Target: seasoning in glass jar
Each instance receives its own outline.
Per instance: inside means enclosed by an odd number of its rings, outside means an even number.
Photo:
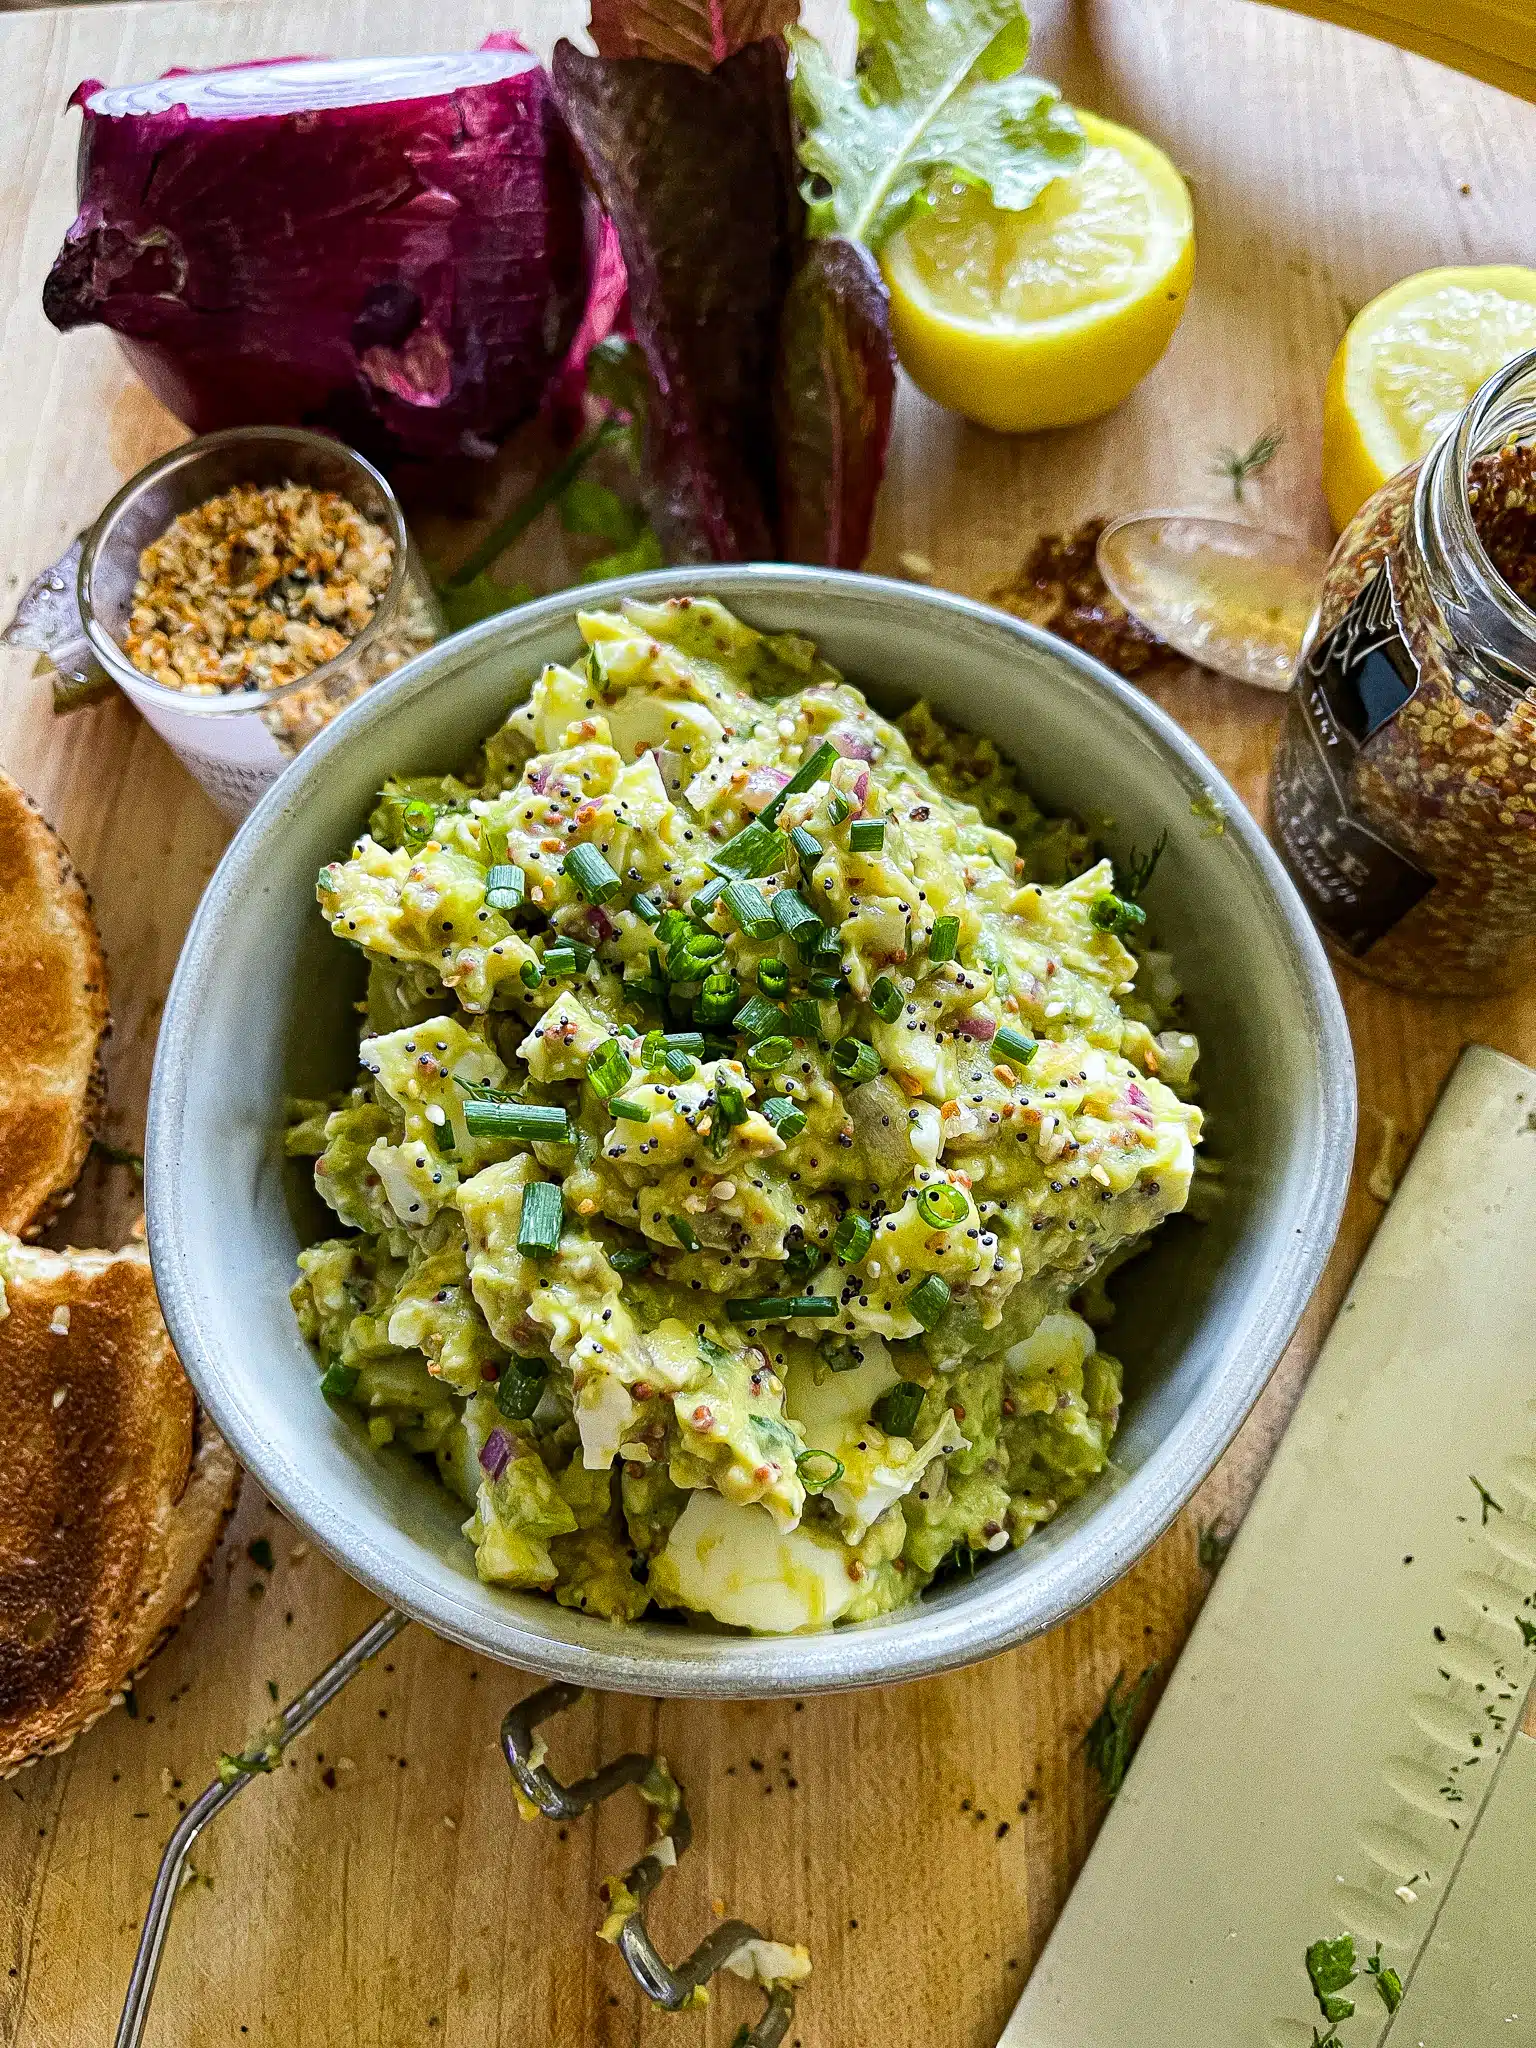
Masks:
[[[1272,820],[1282,856],[1317,925],[1336,949],[1370,977],[1418,992],[1479,994],[1511,988],[1536,970],[1536,356],[1533,351],[1498,372],[1421,464],[1398,475],[1367,501],[1339,538],[1300,663],[1270,787]]]

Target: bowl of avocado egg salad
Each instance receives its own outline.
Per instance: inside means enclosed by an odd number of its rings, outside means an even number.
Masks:
[[[1330,970],[1264,840],[1207,761],[1147,699],[1071,648],[987,608],[912,585],[781,567],[670,570],[541,601],[447,641],[378,687],[311,745],[244,826],[210,887],[176,976],[157,1060],[149,1139],[150,1244],[171,1332],[205,1401],[270,1495],[360,1579],[441,1631],[527,1668],[636,1691],[729,1695],[867,1683],[940,1669],[1012,1643],[1083,1605],[1149,1546],[1222,1451],[1278,1358],[1333,1240],[1353,1142],[1353,1067]]]

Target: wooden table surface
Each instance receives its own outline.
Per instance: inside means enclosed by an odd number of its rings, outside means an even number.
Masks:
[[[792,2037],[808,2048],[989,2048],[1084,1857],[1103,1809],[1077,1745],[1117,1671],[1171,1666],[1205,1593],[1196,1530],[1239,1518],[1381,1205],[1365,1185],[1390,1133],[1411,1141],[1466,1040],[1536,1059],[1536,994],[1481,1004],[1413,1001],[1344,976],[1361,1075],[1361,1154],[1342,1239],[1296,1342],[1237,1442],[1177,1525],[1121,1584],[1073,1621],[1027,1647],[954,1677],[840,1698],[730,1707],[594,1698],[556,1728],[553,1760],[570,1774],[630,1745],[663,1748],[689,1789],[700,1838],[655,1917],[663,1948],[680,1953],[708,1926],[715,1901],[813,1949],[817,1969]],[[1024,441],[987,437],[904,390],[871,567],[920,550],[944,586],[985,595],[1043,529],[1146,503],[1222,503],[1213,452],[1279,424],[1286,440],[1257,497],[1271,521],[1327,538],[1317,478],[1321,379],[1346,319],[1380,287],[1430,263],[1531,259],[1536,249],[1536,109],[1352,35],[1238,0],[1039,0],[1034,65],[1084,103],[1164,143],[1193,184],[1200,272],[1186,321],[1165,361],[1121,412],[1096,426]],[[626,1802],[568,1830],[517,1821],[495,1733],[527,1679],[412,1629],[201,1842],[170,1939],[150,2035],[155,2044],[503,2044],[694,2044],[724,2048],[757,1996],[732,1986],[699,2018],[652,2014],[593,1930],[597,1882],[635,1853],[642,1823]],[[137,1688],[137,1716],[117,1711],[72,1749],[0,1788],[0,2040],[59,2048],[109,2041],[156,1862],[178,1805],[267,1713],[269,1680],[287,1698],[369,1620],[377,1603],[299,1540],[250,1484],[206,1595]],[[545,50],[579,13],[563,0],[307,0],[221,6],[166,2],[17,14],[0,21],[7,113],[0,135],[0,611],[135,468],[180,436],[98,333],[57,336],[42,320],[38,288],[70,216],[76,121],[63,102],[82,76],[125,83],[180,64],[294,51],[463,46],[510,22]],[[149,730],[120,702],[56,723],[23,655],[0,667],[0,761],[42,801],[90,881],[112,971],[111,1136],[137,1144],[163,995],[189,915],[226,839],[225,825]],[[1252,803],[1258,803],[1281,709],[1276,700],[1191,673],[1156,691]],[[136,1213],[127,1174],[95,1168],[66,1226],[78,1242],[119,1242]],[[276,1564],[258,1571],[247,1545],[265,1535]]]

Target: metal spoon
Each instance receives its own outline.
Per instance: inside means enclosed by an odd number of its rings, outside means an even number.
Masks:
[[[1140,623],[1192,661],[1254,686],[1280,692],[1288,691],[1302,643],[1316,607],[1328,559],[1325,551],[1288,536],[1192,512],[1156,511],[1120,518],[1106,527],[1097,544],[1097,565],[1112,594]]]

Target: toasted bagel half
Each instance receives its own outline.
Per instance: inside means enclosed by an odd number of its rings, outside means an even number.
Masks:
[[[7,1313],[0,1320],[0,1777],[65,1746],[108,1709],[197,1597],[235,1496],[238,1468],[230,1450],[200,1410],[161,1320],[146,1250],[52,1252],[0,1235],[0,1270]]]
[[[21,788],[0,772],[0,1230],[30,1236],[37,1234],[69,1199],[89,1150],[103,1098],[102,1044],[109,1028],[106,970],[86,891],[62,843]]]

